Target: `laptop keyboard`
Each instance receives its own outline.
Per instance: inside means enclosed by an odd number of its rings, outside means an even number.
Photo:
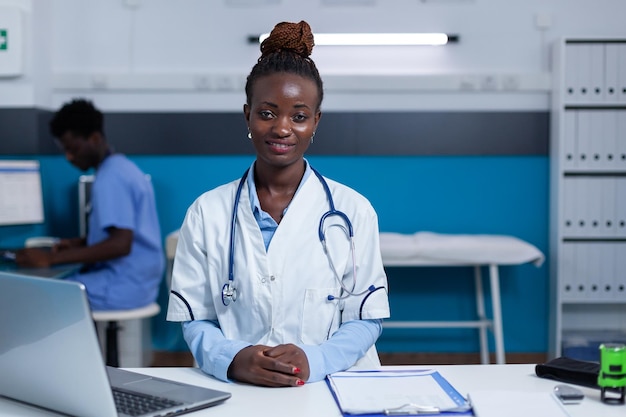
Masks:
[[[133,416],[138,416],[175,406],[183,404],[182,403],[159,397],[134,392],[130,392],[116,388],[113,391],[113,395],[118,413],[122,413]]]

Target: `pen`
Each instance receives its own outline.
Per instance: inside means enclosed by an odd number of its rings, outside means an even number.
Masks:
[[[407,403],[398,407],[390,408],[383,410],[384,415],[417,415],[422,413],[425,414],[436,414],[440,412],[440,410],[438,407],[422,405],[415,404],[411,403]]]
[[[383,412],[384,415],[392,416],[397,415],[408,415],[431,414],[438,414],[444,412],[458,412],[460,413],[469,411],[472,407],[469,405],[461,405],[457,407],[442,409],[438,407],[434,406],[423,405],[408,403],[397,407],[384,409]]]

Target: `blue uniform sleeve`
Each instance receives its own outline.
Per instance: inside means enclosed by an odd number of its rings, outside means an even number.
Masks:
[[[310,376],[307,382],[314,382],[322,380],[329,374],[336,372],[343,371],[354,365],[368,350],[373,345],[380,335],[382,331],[382,320],[378,319],[372,319],[370,320],[354,320],[343,323],[335,333],[326,341],[319,345],[298,345],[305,353],[309,362]]]
[[[320,345],[298,345],[306,354],[310,370],[310,376],[307,382],[315,382],[323,380],[329,374],[348,369],[362,357],[375,342],[382,332],[382,320],[355,320],[343,323],[330,339]],[[182,326],[184,337],[189,346],[191,351],[199,366],[204,372],[223,381],[229,381],[227,377],[227,371],[235,355],[241,350],[251,345],[247,342],[231,340],[225,338],[217,322],[205,320],[183,322]]]
[[[139,187],[138,181],[146,181],[143,177],[135,178],[128,173],[128,176],[124,177],[125,172],[120,166],[120,171],[110,170],[96,178],[92,191],[92,201],[93,207],[92,216],[98,216],[93,224],[97,224],[104,230],[110,227],[114,227],[124,229],[135,230],[137,221],[137,209],[134,199],[134,192],[133,187]]]
[[[235,356],[239,351],[251,345],[246,342],[226,339],[221,330],[217,322],[205,320],[198,320],[183,322],[182,325],[184,338],[201,370],[223,381],[229,381],[227,377],[227,371]]]

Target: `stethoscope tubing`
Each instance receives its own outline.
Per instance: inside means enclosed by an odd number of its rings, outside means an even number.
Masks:
[[[372,285],[362,292],[354,293],[356,286],[356,273],[354,240],[353,242],[354,233],[351,221],[345,213],[338,210],[336,210],[330,189],[323,177],[318,171],[311,167],[312,171],[316,175],[323,187],[329,204],[329,210],[321,216],[318,229],[318,235],[324,251],[329,258],[331,268],[345,295],[334,296],[328,294],[327,301],[342,300],[350,296],[357,296],[372,292],[378,289]],[[353,283],[351,291],[343,283],[342,277],[339,276],[333,264],[330,255],[327,250],[326,240],[324,230],[324,226],[326,219],[333,216],[338,216],[345,222],[345,231],[350,242],[352,257],[353,269]],[[234,279],[234,267],[235,235],[237,212],[240,198],[243,187],[249,173],[249,167],[243,174],[236,191],[230,225],[229,265],[228,272],[228,281],[222,286],[222,302],[224,306],[228,306],[232,302],[236,301],[237,297],[237,288],[233,285]]]
[[[235,241],[236,215],[243,186],[249,172],[249,167],[244,173],[238,185],[233,205],[233,213],[231,217],[230,228],[230,239],[229,256],[229,260],[228,281],[232,284],[234,277],[234,263]]]

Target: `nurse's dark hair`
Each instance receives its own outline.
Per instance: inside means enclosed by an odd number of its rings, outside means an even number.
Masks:
[[[104,118],[102,112],[97,109],[90,100],[83,99],[75,99],[63,105],[54,115],[49,124],[50,132],[55,138],[59,138],[64,134],[69,131],[75,135],[85,139],[93,133],[98,132],[104,136],[103,123]]]
[[[298,23],[282,22],[277,24],[266,39],[260,44],[261,56],[248,75],[245,89],[247,102],[250,106],[253,86],[260,78],[277,73],[286,73],[295,74],[311,80],[317,85],[319,99],[317,104],[319,109],[323,99],[323,84],[315,63],[310,57],[314,44],[314,38],[309,24],[303,20]]]

